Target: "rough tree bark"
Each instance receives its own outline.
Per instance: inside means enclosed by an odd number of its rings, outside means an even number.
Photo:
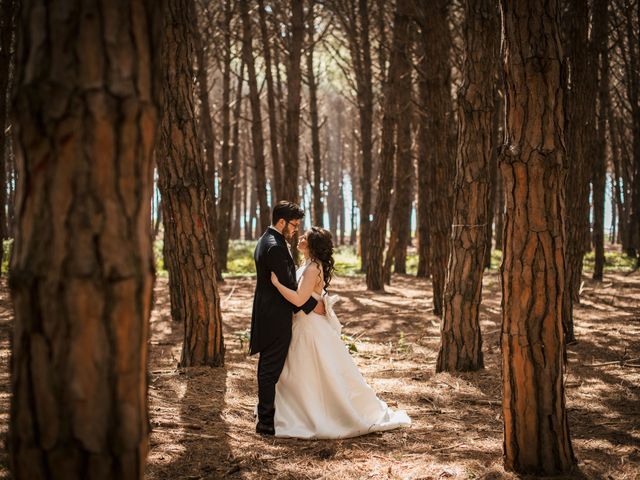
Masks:
[[[455,170],[455,126],[453,119],[451,92],[451,70],[450,63],[451,39],[448,21],[449,2],[445,0],[435,0],[427,2],[419,2],[418,18],[422,31],[423,50],[428,60],[428,68],[423,74],[430,93],[427,98],[428,102],[422,107],[426,110],[427,120],[428,149],[429,155],[425,160],[430,170],[429,201],[428,210],[431,216],[430,231],[431,271],[433,290],[433,310],[435,315],[441,315],[443,310],[443,295],[447,269],[449,238],[451,226],[452,204],[452,187]]]
[[[253,166],[257,198],[259,206],[259,223],[258,227],[262,232],[271,224],[270,211],[267,200],[266,177],[261,107],[258,87],[256,70],[252,50],[252,32],[251,25],[252,21],[249,14],[249,0],[239,0],[240,11],[243,28],[242,43],[242,54],[243,62],[247,68],[248,75],[249,95],[251,110],[251,124],[253,155]]]
[[[493,80],[496,76],[499,51],[499,14],[497,4],[492,0],[466,0],[464,4],[465,20],[463,31],[464,45],[463,84],[458,96],[458,144],[456,160],[457,168],[454,187],[453,221],[447,279],[444,294],[444,307],[440,346],[435,371],[474,371],[484,367],[479,317],[485,256],[488,249],[486,230],[488,226],[489,208],[489,167],[494,156],[496,135],[494,129],[495,89]]]
[[[569,432],[563,385],[564,343],[562,315],[565,286],[564,276],[565,166],[563,67],[559,34],[559,4],[554,0],[501,0],[503,20],[503,63],[506,88],[506,136],[500,166],[506,198],[504,258],[501,269],[502,293],[502,356],[504,443],[505,468],[519,473],[551,475],[568,472],[575,463]]]
[[[378,179],[378,191],[373,221],[370,226],[366,273],[367,290],[383,290],[385,277],[383,258],[386,239],[387,223],[390,209],[391,191],[393,180],[394,157],[396,148],[395,139],[395,134],[398,122],[398,106],[399,86],[402,82],[402,78],[411,68],[409,52],[407,46],[410,40],[410,35],[412,8],[411,0],[398,0],[396,4],[388,77],[384,90],[383,113],[381,139],[380,168]]]
[[[195,121],[192,60],[195,52],[190,29],[196,25],[194,0],[163,0],[163,24],[161,28],[161,46],[158,52],[156,79],[159,83],[160,103],[162,111],[157,160],[165,230],[164,251],[169,277],[172,318],[184,324],[184,338],[180,366],[185,367],[201,365],[222,366],[224,362],[224,346],[219,296],[216,280],[215,250],[207,212],[207,192],[204,163],[197,126]]]
[[[93,479],[100,478],[143,479],[148,443],[147,373],[148,331],[154,275],[152,246],[150,240],[150,210],[153,180],[152,154],[157,124],[152,88],[151,29],[152,3],[136,0],[113,3],[24,0],[17,23],[17,65],[14,129],[18,176],[15,242],[9,281],[15,314],[11,366],[11,408],[9,427],[12,476],[16,479]]]

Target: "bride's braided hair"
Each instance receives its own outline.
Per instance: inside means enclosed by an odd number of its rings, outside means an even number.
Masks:
[[[327,230],[320,227],[313,226],[305,233],[311,259],[323,270],[324,288],[327,291],[334,271],[333,245],[331,233]]]

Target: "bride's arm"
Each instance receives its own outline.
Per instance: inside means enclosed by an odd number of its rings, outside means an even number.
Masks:
[[[316,282],[319,277],[319,268],[315,263],[311,263],[305,270],[303,274],[302,280],[298,286],[298,290],[293,290],[288,288],[280,283],[277,276],[272,273],[272,282],[274,285],[286,300],[298,307],[304,305],[307,300],[311,297],[311,294],[314,289]]]

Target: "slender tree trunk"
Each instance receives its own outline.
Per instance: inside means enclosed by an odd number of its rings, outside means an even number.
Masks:
[[[498,174],[496,181],[496,211],[495,215],[496,219],[495,223],[496,225],[495,244],[494,246],[496,250],[503,251],[504,237],[504,226],[505,194],[503,184],[502,176]]]
[[[219,271],[227,271],[229,238],[233,195],[236,180],[232,174],[231,157],[231,125],[230,112],[231,106],[230,102],[231,96],[231,31],[232,9],[230,0],[225,0],[224,5],[223,39],[224,43],[223,52],[222,93],[221,119],[222,127],[222,139],[219,196],[216,247]],[[238,81],[239,87],[241,89],[244,63],[242,64]],[[237,102],[235,107],[238,111],[241,102]]]
[[[638,42],[638,32],[635,27],[640,21],[640,2],[631,3],[627,1],[626,5],[627,27],[627,40],[629,49],[628,56],[628,67],[627,94],[631,110],[631,123],[630,127],[632,139],[631,164],[632,175],[630,185],[630,193],[629,224],[627,233],[629,239],[628,254],[636,260],[636,268],[640,268],[640,71],[640,46]],[[636,7],[635,12],[632,6]]]
[[[391,197],[391,190],[393,183],[393,172],[395,149],[395,134],[398,123],[398,111],[399,91],[404,75],[407,75],[411,68],[408,46],[410,42],[411,0],[398,0],[396,4],[388,79],[385,85],[381,139],[381,148],[380,169],[378,179],[378,189],[374,217],[370,227],[367,260],[366,276],[367,290],[383,290],[385,277],[383,259]]]
[[[12,79],[10,68],[13,56],[11,50],[15,27],[15,15],[17,8],[16,0],[0,0],[0,266],[4,259],[4,240],[8,238],[9,230],[7,224],[7,166],[5,160],[7,152],[7,142],[6,127],[9,121],[9,105],[7,101],[10,95]]]
[[[433,288],[433,310],[435,315],[441,315],[443,311],[443,297],[447,268],[449,242],[452,220],[452,187],[454,175],[455,139],[455,126],[453,122],[453,110],[451,96],[451,71],[450,62],[451,40],[448,21],[449,2],[445,0],[435,0],[420,3],[423,50],[428,58],[428,69],[423,73],[428,86],[428,102],[424,107],[429,116],[427,124],[429,152],[428,164],[430,169],[430,182],[429,210],[432,220],[430,226],[431,272]]]
[[[313,165],[312,207],[313,217],[313,224],[317,226],[322,226],[324,215],[322,189],[322,168],[319,130],[320,130],[318,114],[317,87],[316,79],[314,69],[314,43],[315,17],[313,11],[314,0],[310,0],[309,5],[307,30],[309,39],[309,45],[306,56],[307,66],[307,80],[309,92],[309,108],[311,124],[312,155]]]
[[[195,121],[192,60],[194,54],[191,29],[196,25],[194,0],[166,0],[163,25],[161,31],[162,57],[158,57],[159,68],[156,74],[162,99],[161,135],[157,154],[160,189],[163,197],[163,216],[165,224],[164,248],[169,276],[172,317],[184,325],[184,338],[180,365],[184,367],[201,365],[222,366],[224,362],[224,346],[218,289],[216,279],[215,250],[207,213],[207,190],[204,164],[197,127]]]
[[[384,0],[376,0],[376,4],[377,16],[376,16],[379,39],[378,44],[378,61],[380,73],[379,84],[384,86],[387,76],[387,55],[386,49],[388,48],[387,33],[388,29],[386,15],[386,8],[387,2]]]
[[[457,169],[454,188],[453,222],[447,280],[444,295],[444,308],[440,347],[435,371],[472,371],[484,368],[479,313],[485,257],[488,248],[486,230],[488,226],[490,166],[495,150],[494,114],[495,104],[494,79],[497,73],[499,48],[499,28],[498,7],[493,0],[465,0],[465,8],[463,84],[458,96],[458,146],[456,160]]]
[[[573,305],[579,302],[579,295],[582,273],[583,256],[586,252],[585,245],[588,241],[590,228],[589,219],[589,152],[593,125],[595,113],[588,105],[594,103],[595,85],[591,86],[592,68],[588,44],[589,12],[582,0],[571,0],[565,20],[567,32],[567,53],[571,66],[570,90],[568,94],[568,116],[567,142],[568,154],[567,205],[569,214],[566,220],[567,235],[566,256],[566,289],[570,294],[564,296],[564,307],[563,320],[565,328],[565,335],[567,343],[575,341],[573,323]]]
[[[367,260],[369,248],[372,200],[373,138],[373,103],[372,66],[368,0],[358,0],[358,17],[360,21],[359,36],[359,48],[352,47],[351,55],[354,59],[358,59],[356,71],[357,81],[357,95],[360,126],[361,148],[360,191],[361,196],[360,205],[360,243],[361,271],[366,271]]]
[[[494,234],[494,220],[496,216],[496,200],[498,172],[498,150],[496,147],[499,141],[500,117],[500,97],[498,87],[493,89],[494,95],[492,119],[492,139],[493,144],[492,153],[489,165],[489,180],[488,203],[488,214],[486,232],[486,242],[484,268],[489,270],[491,267],[493,238]],[[495,233],[497,238],[498,232]]]
[[[278,127],[277,112],[274,83],[273,79],[272,68],[271,50],[265,14],[264,0],[258,0],[259,16],[263,56],[265,64],[265,76],[267,88],[267,96],[269,127],[271,155],[273,170],[273,176],[274,204],[278,201],[282,199],[282,167],[280,162],[280,158],[278,136]]]
[[[258,227],[262,232],[271,224],[270,211],[267,200],[266,177],[261,109],[255,65],[252,50],[252,40],[251,19],[249,13],[249,0],[239,0],[240,12],[243,26],[242,47],[242,53],[243,61],[247,68],[248,74],[249,95],[251,108],[251,124],[253,155],[253,163],[259,210],[259,223]]]
[[[215,148],[215,138],[209,96],[208,65],[208,55],[203,46],[200,29],[197,23],[192,28],[194,41],[194,45],[197,62],[197,71],[196,69],[198,87],[199,107],[199,132],[202,139],[202,144],[205,169],[204,171],[207,190],[207,198],[206,202],[208,215],[208,224],[211,229],[209,235],[211,239],[215,239],[214,231],[218,222],[216,208],[216,202],[215,185],[216,181]],[[222,267],[218,266],[217,271],[218,280],[222,280]]]
[[[418,142],[417,177],[417,218],[418,256],[417,277],[428,278],[431,274],[430,230],[431,226],[431,217],[429,209],[432,180],[430,179],[431,169],[429,151],[431,147],[428,124],[429,112],[425,109],[429,101],[430,91],[426,76],[429,69],[429,60],[424,42],[420,42],[420,54],[418,84],[419,105]]]
[[[501,0],[503,33],[504,71],[506,94],[507,127],[501,167],[506,196],[506,223],[504,260],[501,268],[503,317],[501,343],[503,372],[504,467],[522,474],[553,475],[570,471],[575,463],[569,432],[563,385],[564,349],[562,314],[565,291],[564,270],[565,166],[563,92],[563,66],[559,33],[559,3],[539,0]]]
[[[14,132],[18,171],[16,233],[9,280],[14,311],[11,368],[11,402],[9,432],[12,477],[16,479],[93,479],[98,478],[143,479],[148,443],[147,373],[148,331],[154,277],[153,256],[150,238],[150,210],[153,181],[152,153],[157,124],[151,84],[152,72],[151,3],[133,0],[116,3],[23,1],[17,24],[16,90]],[[113,45],[118,45],[117,56],[128,61],[113,62]],[[84,15],[56,15],[64,9]]]
[[[286,174],[283,180],[283,199],[298,203],[299,197],[298,185],[299,159],[300,114],[302,76],[301,65],[302,46],[304,37],[304,17],[303,0],[290,0],[292,12],[290,25],[291,29],[287,66],[287,99],[286,122],[286,137],[284,147],[284,170]]]
[[[398,73],[397,96],[397,110],[398,118],[396,140],[396,153],[394,187],[394,202],[391,214],[391,230],[389,246],[385,263],[385,282],[390,284],[391,274],[391,266],[393,262],[395,273],[406,274],[406,268],[407,246],[410,240],[410,222],[412,202],[414,194],[413,187],[413,179],[415,175],[413,164],[411,127],[413,114],[411,94],[412,90],[412,78],[411,55],[413,30],[410,29],[405,47],[406,51],[404,54],[406,61],[401,62],[402,71]]]
[[[598,95],[597,137],[592,174],[593,194],[593,235],[592,239],[595,251],[595,262],[593,280],[602,281],[605,261],[604,248],[604,222],[606,179],[606,114],[608,109],[609,69],[608,43],[607,39],[608,27],[608,0],[595,0],[593,10],[593,34],[592,47],[594,56],[598,61],[599,76]]]

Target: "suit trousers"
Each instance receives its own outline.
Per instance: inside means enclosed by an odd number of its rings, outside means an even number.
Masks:
[[[258,418],[259,422],[265,425],[273,426],[274,422],[275,408],[275,392],[276,384],[284,367],[291,339],[291,332],[290,334],[278,338],[267,347],[263,349],[260,353],[257,372],[258,388]]]

